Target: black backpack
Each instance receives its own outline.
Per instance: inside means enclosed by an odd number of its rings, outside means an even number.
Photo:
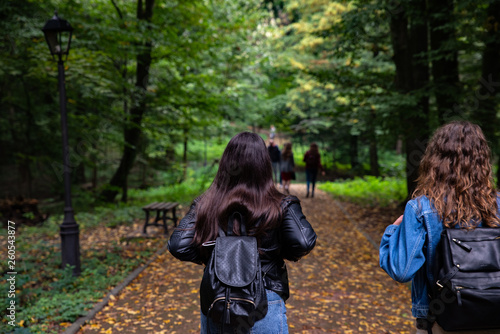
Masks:
[[[445,228],[442,233],[440,243],[437,250],[434,272],[436,282],[430,286],[429,322],[437,321],[444,330],[450,331],[459,330],[500,329],[500,228],[476,228],[472,230]]]
[[[255,322],[265,317],[268,309],[267,297],[264,285],[261,265],[256,238],[246,235],[246,229],[244,219],[240,213],[235,212],[229,218],[226,236],[222,230],[219,236],[214,242],[205,243],[204,246],[211,246],[215,243],[212,253],[204,271],[200,289],[201,310],[203,314],[212,319],[215,323],[222,324],[223,328],[250,329]],[[237,236],[232,233],[235,216],[239,216],[241,235]]]

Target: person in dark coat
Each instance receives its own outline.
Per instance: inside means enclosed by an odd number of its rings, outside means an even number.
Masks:
[[[269,143],[268,150],[271,161],[273,173],[273,178],[276,185],[280,182],[280,166],[281,152],[278,146],[276,145],[275,144],[273,140],[270,140]]]
[[[317,178],[318,171],[321,170],[323,176],[325,174],[324,169],[321,163],[321,157],[319,153],[318,146],[316,143],[311,143],[310,148],[305,154],[303,160],[305,162],[306,182],[307,191],[306,198],[309,197],[310,191],[310,185],[312,190],[311,197],[314,197],[315,186]]]

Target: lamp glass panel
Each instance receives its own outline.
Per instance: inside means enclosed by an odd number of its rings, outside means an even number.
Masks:
[[[63,31],[65,32],[61,32],[60,35],[59,40],[61,48],[63,48],[62,50],[62,54],[68,54],[70,45],[70,41],[72,33],[69,31]]]
[[[47,42],[48,43],[50,48],[51,54],[60,54],[61,50],[60,44],[58,38],[58,33],[55,31],[45,31],[45,34]]]

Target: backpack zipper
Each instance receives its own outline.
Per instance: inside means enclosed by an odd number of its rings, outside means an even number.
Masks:
[[[230,299],[230,301],[233,300],[242,301],[250,303],[255,306],[255,302],[254,302],[251,300],[243,298],[234,297]]]
[[[241,301],[247,302],[252,304],[255,308],[255,302],[254,302],[251,300],[243,298],[233,297],[234,298],[230,298],[228,304],[227,308],[229,308],[229,306],[232,300]],[[211,310],[216,302],[221,301],[227,299],[224,297],[218,297],[220,298],[216,298],[212,303],[209,308],[209,312]]]
[[[472,247],[465,243],[460,240],[454,238],[451,240],[463,249],[467,251],[467,252],[471,252],[472,248]]]
[[[465,288],[462,286],[457,286],[455,287],[457,298],[457,300],[458,306],[462,306],[461,290]]]

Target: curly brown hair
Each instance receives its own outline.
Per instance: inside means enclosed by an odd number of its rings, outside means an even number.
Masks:
[[[460,228],[471,229],[476,228],[481,221],[485,226],[496,227],[500,226],[500,221],[497,215],[498,208],[497,201],[497,194],[493,180],[491,162],[491,152],[484,134],[479,126],[466,121],[454,121],[437,129],[429,142],[421,162],[417,186],[413,194],[413,198],[424,195],[433,203],[443,222],[446,227],[452,227],[459,223]]]

